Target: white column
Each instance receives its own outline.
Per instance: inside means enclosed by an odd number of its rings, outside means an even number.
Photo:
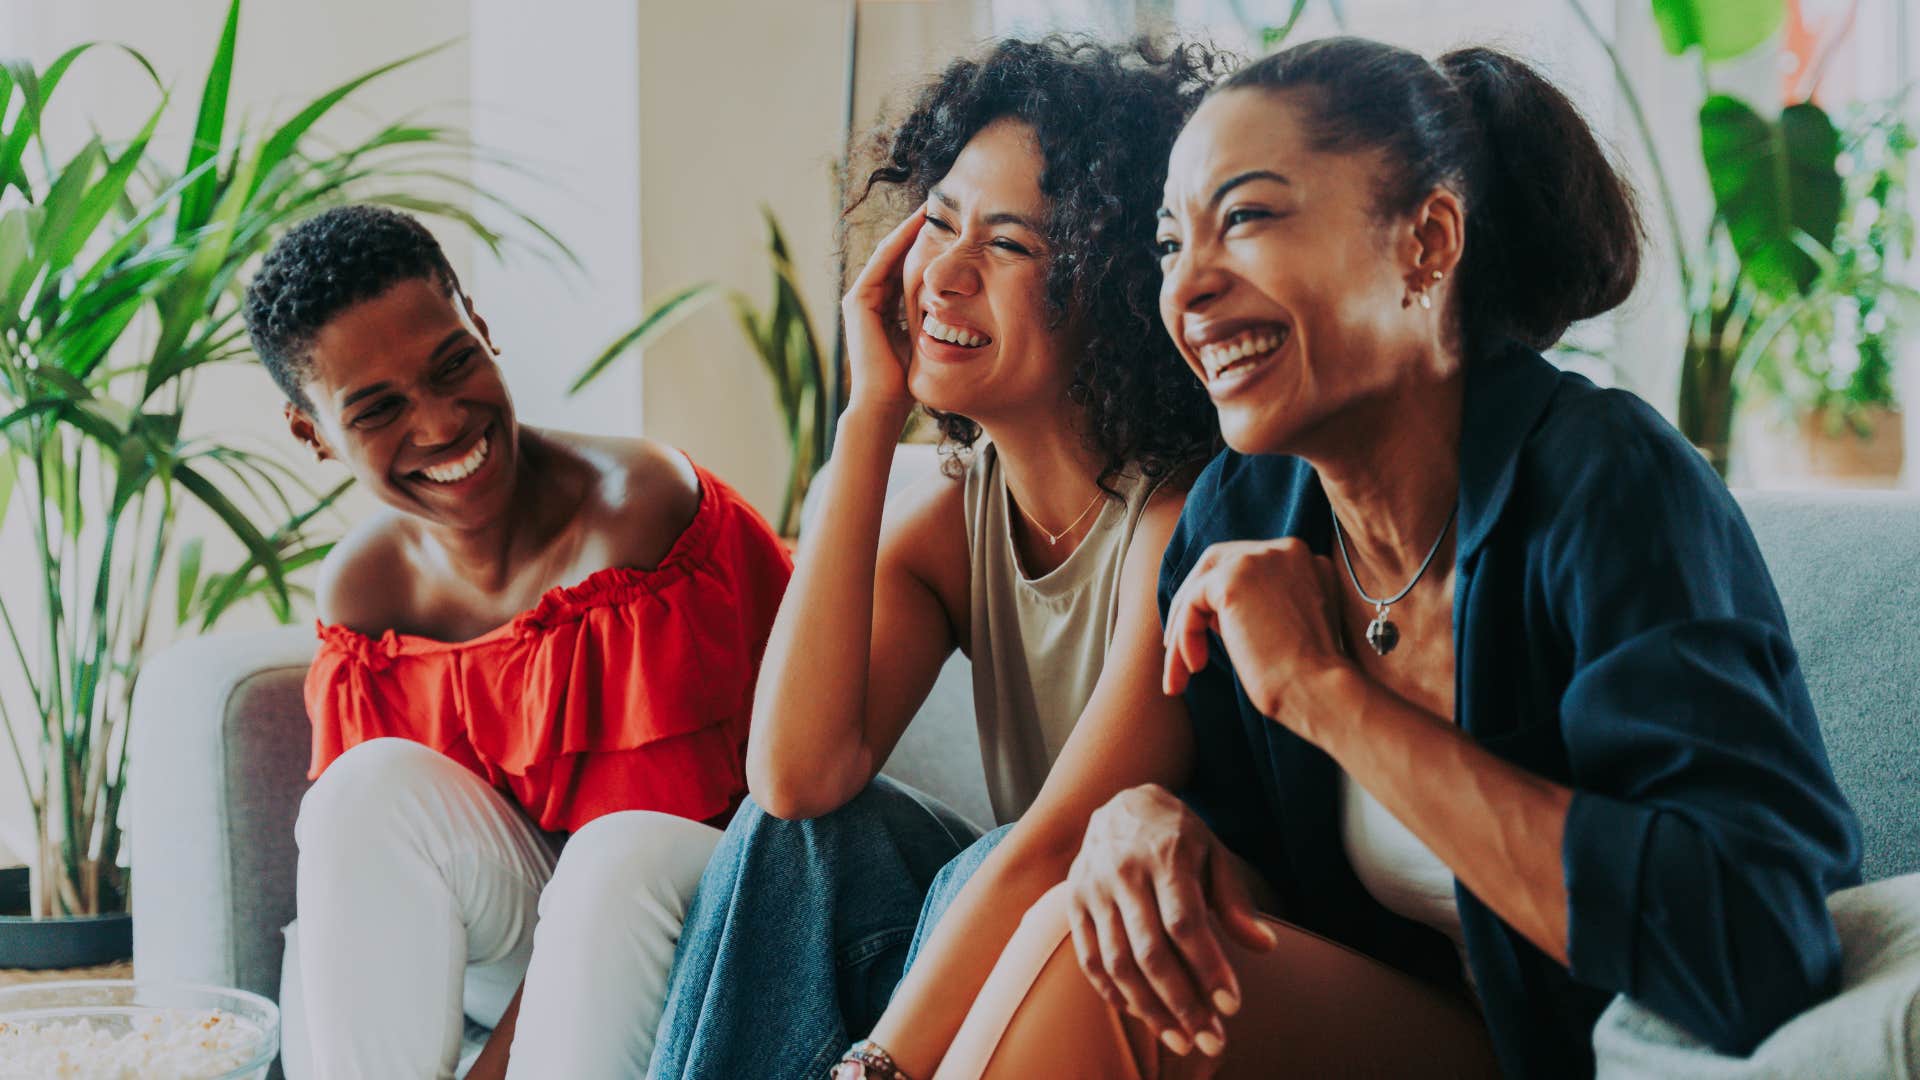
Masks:
[[[476,249],[468,285],[480,314],[489,320],[522,421],[569,430],[633,436],[641,433],[641,365],[630,356],[577,397],[566,393],[577,374],[599,350],[639,319],[642,310],[640,192],[640,10],[633,0],[581,0],[541,6],[516,0],[470,0],[470,128],[477,145],[509,155],[531,175],[481,161],[472,166],[477,183],[540,220],[572,248],[584,267],[547,263],[522,248],[499,261]],[[482,204],[475,211],[515,236],[530,235],[496,208]]]

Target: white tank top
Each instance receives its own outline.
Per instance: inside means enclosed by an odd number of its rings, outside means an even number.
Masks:
[[[976,451],[965,480],[965,503],[971,563],[971,669],[980,742],[990,800],[997,824],[1012,822],[1031,805],[1092,694],[1114,635],[1124,561],[1140,517],[1157,483],[1129,470],[1111,481],[1125,501],[1104,500],[1084,539],[1059,567],[1039,578],[1027,578],[1019,566],[1013,542],[1011,498],[995,447],[988,443]]]
[[[1468,966],[1452,871],[1375,797],[1343,771],[1340,775],[1342,841],[1351,866],[1368,893],[1388,911],[1443,932],[1454,944],[1470,987],[1473,979]]]

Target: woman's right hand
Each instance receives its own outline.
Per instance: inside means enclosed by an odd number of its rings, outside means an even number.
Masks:
[[[911,343],[911,331],[900,326],[903,265],[925,219],[926,209],[923,204],[883,238],[841,303],[845,327],[850,405],[874,406],[904,414],[915,405],[907,386],[906,372]]]
[[[1214,1057],[1224,1048],[1225,1031],[1221,1016],[1234,1014],[1240,1008],[1240,985],[1219,940],[1222,931],[1247,948],[1265,951],[1277,941],[1261,922],[1249,891],[1237,875],[1230,851],[1184,803],[1160,785],[1146,785],[1121,792],[1091,816],[1080,852],[1069,875],[1069,926],[1082,970],[1103,1000],[1143,1021],[1173,1052],[1184,1055],[1193,1046]]]

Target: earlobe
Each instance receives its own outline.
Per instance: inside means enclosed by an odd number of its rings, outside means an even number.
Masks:
[[[290,434],[298,441],[305,445],[314,455],[316,463],[328,461],[331,456],[311,418],[290,401],[285,405],[284,414],[289,426]]]

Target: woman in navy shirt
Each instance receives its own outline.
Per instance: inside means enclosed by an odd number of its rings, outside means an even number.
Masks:
[[[1593,1024],[1612,995],[1625,993],[1727,1052],[1742,1053],[1835,987],[1840,951],[1824,898],[1858,879],[1859,827],[1833,780],[1778,598],[1748,527],[1724,486],[1684,439],[1638,399],[1556,370],[1537,355],[1569,326],[1624,301],[1637,277],[1641,233],[1630,193],[1569,101],[1523,62],[1483,48],[1429,60],[1380,43],[1338,38],[1295,47],[1250,66],[1211,94],[1174,147],[1159,235],[1164,323],[1215,402],[1229,446],[1195,485],[1162,566],[1167,692],[1184,694],[1194,722],[1194,769],[1180,799],[1155,786],[1124,792],[1095,815],[1071,879],[1030,914],[939,1075],[1268,1076],[1299,1073],[1590,1075]]]

